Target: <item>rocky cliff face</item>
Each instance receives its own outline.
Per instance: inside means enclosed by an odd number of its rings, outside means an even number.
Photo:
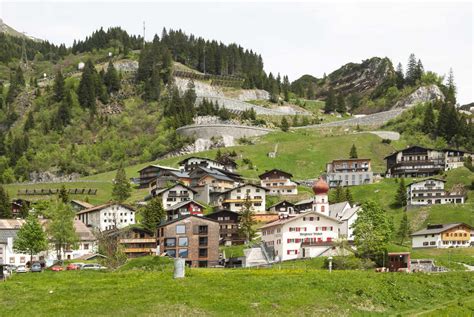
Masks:
[[[331,73],[316,86],[316,97],[325,98],[330,88],[331,88],[337,93],[341,93],[346,96],[352,93],[357,93],[361,95],[368,95],[377,89],[393,79],[395,74],[393,66],[390,60],[386,58],[373,57],[364,61],[360,64],[356,63],[351,63],[344,65],[337,70]]]
[[[433,85],[419,87],[419,88],[405,98],[399,101],[395,104],[394,108],[406,108],[422,102],[434,101],[439,100],[444,101],[445,97],[444,95],[438,86],[433,84]]]

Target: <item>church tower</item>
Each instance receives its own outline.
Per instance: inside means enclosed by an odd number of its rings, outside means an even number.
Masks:
[[[328,197],[329,187],[327,183],[321,178],[318,179],[318,180],[313,183],[312,189],[315,195],[313,199],[312,211],[314,211],[327,215],[329,215],[329,206]]]

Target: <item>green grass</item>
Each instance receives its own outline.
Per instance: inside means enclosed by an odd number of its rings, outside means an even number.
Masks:
[[[383,274],[366,271],[334,271],[330,273],[324,270],[300,269],[238,269],[232,270],[210,269],[192,269],[187,271],[187,278],[173,281],[171,266],[162,271],[132,270],[113,272],[89,272],[85,271],[47,272],[40,274],[30,274],[16,275],[5,283],[0,283],[0,303],[3,316],[56,316],[60,315],[77,316],[260,316],[280,315],[297,316],[305,315],[314,316],[329,314],[333,316],[348,315],[369,315],[412,314],[430,311],[439,304],[445,302],[472,302],[474,287],[471,273],[458,272],[441,274]],[[471,306],[449,306],[450,313],[472,312]]]

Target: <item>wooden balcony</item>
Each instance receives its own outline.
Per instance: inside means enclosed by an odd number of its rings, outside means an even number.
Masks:
[[[133,239],[120,239],[120,243],[155,243],[158,241],[154,238],[137,238]]]
[[[153,253],[152,248],[125,248],[124,251],[124,253]]]

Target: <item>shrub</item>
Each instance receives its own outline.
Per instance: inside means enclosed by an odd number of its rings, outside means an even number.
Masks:
[[[391,144],[391,140],[389,139],[384,139],[383,138],[382,143],[387,144]]]
[[[332,268],[335,270],[364,270],[369,269],[375,267],[375,263],[369,259],[364,259],[353,256],[334,256],[332,262]],[[324,267],[327,268],[329,267],[329,261],[327,257],[324,263]]]

